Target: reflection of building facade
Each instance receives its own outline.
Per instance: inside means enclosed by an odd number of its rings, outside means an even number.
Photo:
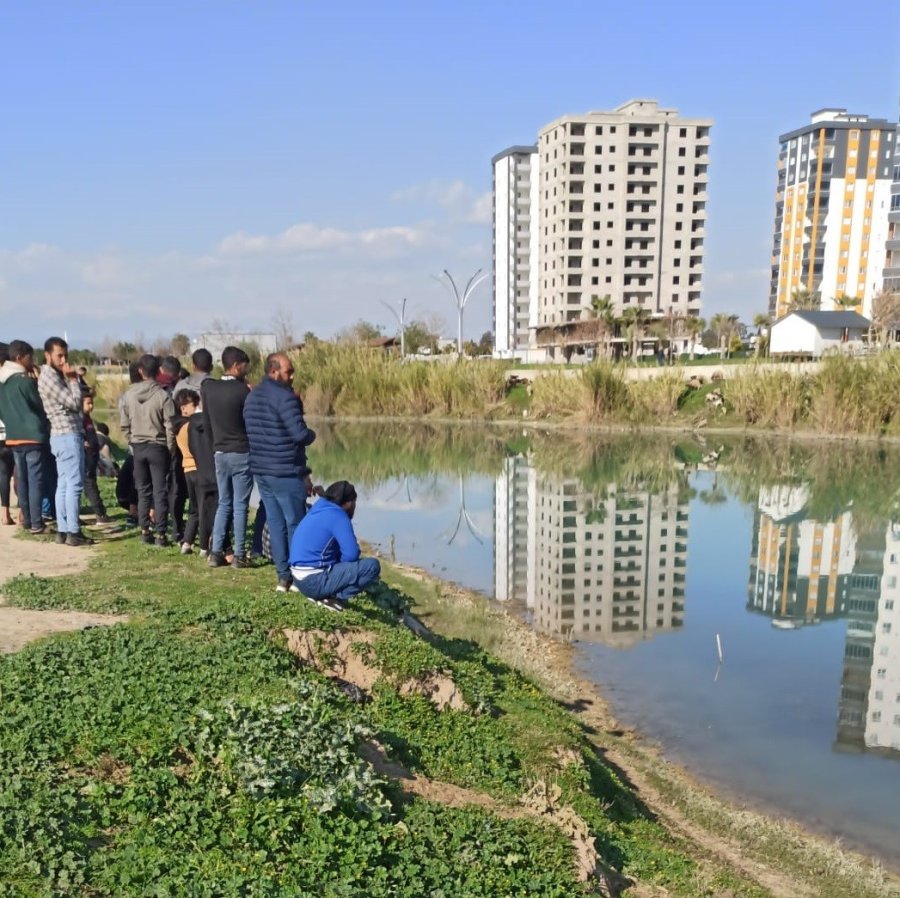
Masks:
[[[838,748],[900,752],[900,615],[900,526],[889,524],[884,532],[874,531],[866,537],[854,576],[844,660],[837,741]]]
[[[805,622],[844,616],[847,609],[848,579],[854,569],[856,538],[851,513],[845,512],[832,521],[822,522],[809,519],[804,515],[809,493],[803,486],[781,485],[761,488],[754,523],[750,570],[748,609],[761,613],[784,625],[799,625]]]
[[[876,530],[861,534],[857,551],[857,558],[850,584],[848,603],[848,617],[839,708],[836,747],[843,749],[864,749],[867,742],[866,738],[869,698],[871,688],[875,630],[877,625],[879,598],[884,568],[884,536]]]
[[[598,494],[587,491],[579,481],[534,472],[522,459],[512,459],[498,480],[496,491],[496,597],[526,600],[540,629],[621,647],[683,625],[688,513],[676,483],[657,492],[625,490],[612,483]]]
[[[504,463],[504,470],[497,478],[495,486],[495,538],[494,542],[495,562],[495,598],[502,601],[514,599],[526,599],[530,607],[533,597],[534,553],[533,549],[534,523],[535,471],[523,456],[508,457]]]
[[[761,488],[754,522],[748,609],[772,617],[775,624],[790,628],[814,621],[846,617],[847,623],[835,749],[846,751],[884,750],[900,752],[900,525],[859,527],[848,510],[828,522],[807,518],[808,490],[802,486],[783,485]]]

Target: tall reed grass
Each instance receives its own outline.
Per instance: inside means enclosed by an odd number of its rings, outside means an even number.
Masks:
[[[502,363],[462,360],[402,361],[379,350],[352,346],[336,346],[325,343],[307,347],[293,358],[298,385],[303,395],[306,411],[315,415],[358,416],[404,416],[489,417],[501,407],[506,392],[505,367]]]

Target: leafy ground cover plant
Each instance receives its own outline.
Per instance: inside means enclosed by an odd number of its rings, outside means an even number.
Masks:
[[[163,555],[126,538],[105,543],[88,573],[63,579],[19,578],[2,586],[4,595],[25,606],[127,612],[129,623],[53,637],[0,660],[0,896],[11,896],[336,896],[568,896],[598,891],[599,880],[580,882],[570,835],[556,822],[522,806],[537,783],[557,784],[558,801],[585,823],[607,869],[666,887],[672,894],[695,895],[720,867],[698,861],[655,820],[624,782],[597,757],[574,718],[528,679],[469,639],[434,636],[424,641],[397,624],[410,599],[403,591],[382,586],[338,618],[292,596],[273,594],[269,569],[212,574],[192,556]],[[287,628],[328,632],[338,627],[363,634],[381,676],[361,703],[291,653],[279,634]],[[364,747],[375,739],[413,774],[472,794],[473,805],[460,807],[406,794],[401,783],[363,759]],[[439,709],[421,693],[400,694],[401,683],[438,672],[452,680],[465,698],[465,709]]]

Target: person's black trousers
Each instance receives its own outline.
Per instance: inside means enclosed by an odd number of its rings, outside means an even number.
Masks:
[[[169,507],[172,519],[172,538],[175,543],[188,542],[184,539],[185,521],[185,510],[189,496],[186,481],[186,477],[181,466],[181,462],[172,459],[168,480],[169,502]]]
[[[0,508],[9,508],[11,500],[11,482],[14,470],[14,459],[12,450],[5,446],[5,443],[0,443]]]
[[[106,515],[106,509],[99,492],[97,481],[98,454],[85,448],[85,470],[83,486],[83,493],[95,515],[102,517]]]
[[[166,536],[168,528],[169,509],[168,504],[168,473],[172,462],[167,446],[156,443],[133,443],[132,447],[135,485],[138,496],[138,511],[139,523],[142,530],[149,531],[152,527],[149,513],[152,504],[155,517],[153,524],[158,536]]]
[[[215,486],[206,485],[200,480],[196,471],[185,474],[187,488],[190,505],[189,512],[184,531],[183,542],[191,546],[199,531],[199,549],[209,551],[213,524],[216,511],[218,498]]]

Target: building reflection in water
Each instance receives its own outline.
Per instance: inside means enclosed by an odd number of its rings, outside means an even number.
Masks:
[[[848,579],[854,569],[856,539],[851,512],[845,512],[829,523],[808,519],[805,510],[809,497],[805,487],[780,485],[761,488],[754,521],[750,573],[748,609],[771,617],[775,626],[790,628],[817,621],[846,615]]]
[[[770,617],[774,626],[789,629],[834,618],[846,618],[847,624],[835,748],[842,751],[874,751],[896,757],[900,751],[900,524],[858,523],[848,508],[827,522],[807,517],[808,492],[804,486],[761,487],[754,522],[747,609]]]
[[[580,640],[602,642],[610,646],[625,647],[683,625],[688,525],[688,508],[677,482],[657,490],[625,489],[614,483],[588,490],[578,479],[535,471],[524,457],[508,458],[495,486],[495,595],[499,600],[524,599],[539,629]]]

